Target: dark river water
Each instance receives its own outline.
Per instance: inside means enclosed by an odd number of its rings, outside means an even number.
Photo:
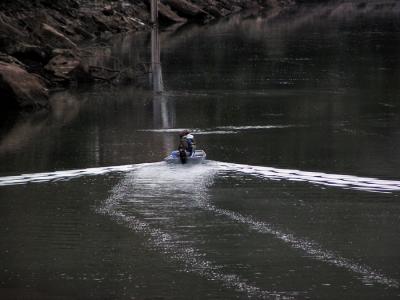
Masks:
[[[2,115],[0,137],[0,299],[394,299],[400,296],[400,5],[389,0],[364,4],[344,4],[340,6],[301,9],[279,14],[272,12],[261,14],[243,13],[206,26],[189,25],[160,33],[164,94],[155,94],[143,88],[107,86],[76,88],[52,95],[52,113],[32,116]],[[114,38],[110,47],[96,49],[96,63],[108,66],[148,63],[150,59],[150,34],[143,33]],[[208,160],[202,165],[168,165],[162,161],[177,145],[179,131],[184,128],[193,130],[198,146],[207,152]]]

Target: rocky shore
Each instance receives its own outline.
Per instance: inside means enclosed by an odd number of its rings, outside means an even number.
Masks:
[[[2,0],[0,4],[0,82],[1,108],[14,109],[34,110],[48,107],[48,99],[51,89],[61,87],[66,88],[72,84],[87,82],[108,82],[112,81],[125,82],[129,81],[132,71],[125,73],[120,70],[111,70],[89,65],[85,57],[91,54],[81,48],[81,44],[105,40],[118,33],[146,30],[151,29],[150,18],[150,9],[148,0],[113,1],[109,0],[98,1],[76,0]],[[159,16],[160,26],[168,26],[175,23],[195,22],[206,23],[247,8],[260,8],[289,5],[290,1],[282,0],[161,0],[159,6]]]

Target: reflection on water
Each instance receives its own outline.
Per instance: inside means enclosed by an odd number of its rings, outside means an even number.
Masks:
[[[42,134],[57,130],[74,120],[79,114],[81,103],[80,104],[76,97],[68,92],[62,92],[54,95],[51,100],[51,106],[52,108],[50,113],[42,112],[32,115],[21,115],[17,120],[11,130],[4,132],[0,141],[0,154],[4,154],[11,153],[27,146],[36,138]]]
[[[398,262],[400,245],[398,196],[400,191],[399,53],[400,49],[398,3],[391,1],[367,1],[293,10],[278,15],[275,11],[261,15],[250,12],[204,26],[190,25],[159,33],[162,52],[155,53],[163,62],[162,78],[165,88],[162,94],[129,86],[81,89],[55,94],[52,99],[54,109],[50,114],[5,121],[0,133],[0,236],[4,242],[1,246],[0,288],[18,299],[25,294],[51,299],[65,294],[69,298],[99,299],[164,298],[185,299],[198,295],[202,299],[264,298],[389,299],[397,297],[400,277]],[[151,63],[151,33],[116,37],[110,46],[95,50],[98,55],[92,63],[111,68]],[[211,161],[197,167],[169,166],[160,161],[176,147],[178,131],[192,128],[200,147],[205,149]]]
[[[398,95],[400,62],[397,54],[400,48],[397,36],[396,8],[387,9],[387,5],[374,9],[372,2],[362,6],[351,4],[290,12],[289,16],[270,13],[261,17],[252,13],[230,18],[213,25],[201,26],[192,25],[161,33],[163,72],[166,90],[161,96],[128,87],[111,88],[105,87],[87,91],[80,90],[53,96],[54,116],[44,120],[19,120],[12,130],[3,130],[1,144],[3,154],[1,168],[2,173],[14,173],[18,170],[32,172],[71,168],[158,161],[176,146],[176,137],[138,130],[193,128],[203,135],[200,141],[212,158],[217,160],[309,170],[315,170],[393,178],[398,177],[398,156],[396,151],[399,132]],[[151,51],[151,34],[141,33],[116,37],[111,46],[97,50],[96,61],[91,63],[113,68],[151,62],[151,52],[157,57],[160,51]],[[337,10],[346,8],[346,19],[338,18]],[[21,158],[22,151],[31,155]]]
[[[152,88],[155,93],[159,93],[163,92],[162,71],[161,63],[160,58],[160,46],[159,31],[157,25],[154,25],[152,29],[151,36],[151,84]]]

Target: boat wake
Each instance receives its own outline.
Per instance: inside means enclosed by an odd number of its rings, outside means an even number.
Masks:
[[[271,180],[284,180],[298,182],[304,182],[317,185],[321,185],[329,187],[334,187],[344,189],[350,189],[368,192],[388,193],[400,191],[400,181],[392,180],[388,180],[348,175],[333,174],[318,172],[311,172],[298,170],[284,169],[268,167],[239,164],[218,162],[214,164],[222,171],[237,172]]]
[[[298,182],[302,182],[336,188],[346,189],[350,189],[368,192],[389,193],[400,191],[400,181],[394,180],[388,180],[348,175],[334,174],[296,170],[240,164],[211,161],[207,161],[207,166],[216,169],[219,173],[230,172],[241,173],[269,180],[284,180]],[[154,163],[149,163],[104,167],[68,170],[49,172],[26,174],[0,177],[0,186],[17,185],[31,183],[41,183],[55,181],[64,181],[83,176],[89,176],[104,175],[109,173],[134,171],[135,169],[145,167],[161,167],[165,166],[165,162],[156,162]]]
[[[126,226],[133,230],[148,237],[149,247],[166,254],[169,259],[179,262],[184,270],[196,273],[207,279],[221,282],[224,286],[241,292],[252,298],[292,298],[300,292],[266,290],[250,283],[249,280],[229,271],[224,271],[226,266],[205,258],[205,254],[197,247],[202,242],[188,232],[193,220],[197,215],[207,213],[213,215],[213,219],[224,218],[232,222],[244,225],[251,231],[271,236],[283,242],[289,247],[306,254],[306,258],[316,260],[353,273],[365,284],[379,284],[392,288],[399,288],[399,282],[367,266],[344,257],[334,251],[325,249],[315,241],[296,236],[294,233],[279,229],[279,226],[258,220],[252,216],[219,207],[212,202],[209,191],[216,177],[245,175],[270,180],[301,182],[338,189],[350,189],[365,192],[391,193],[400,191],[400,181],[315,172],[311,172],[211,161],[204,164],[195,166],[175,165],[168,165],[164,162],[73,170],[0,177],[0,186],[70,180],[76,177],[102,175],[114,172],[121,172],[126,174],[120,183],[113,189],[109,198],[98,208],[98,212],[111,217],[117,222]]]
[[[158,165],[163,165],[163,162],[158,162],[156,163],[150,163],[127,165],[115,166],[103,167],[91,168],[68,170],[49,172],[38,173],[24,174],[12,176],[8,176],[0,177],[0,186],[5,186],[26,184],[31,183],[43,183],[57,181],[67,181],[72,179],[81,177],[85,176],[89,176],[104,175],[110,173],[124,173],[132,171],[138,168],[143,166]]]
[[[256,220],[251,216],[246,216],[234,211],[217,207],[211,200],[207,190],[212,186],[214,180],[221,172],[242,170],[245,174],[269,176],[264,167],[252,167],[251,171],[243,165],[211,162],[207,164],[185,169],[183,177],[181,166],[166,167],[152,166],[139,168],[127,175],[125,179],[114,189],[111,195],[99,210],[102,213],[110,216],[118,222],[127,226],[136,232],[148,235],[154,247],[185,266],[185,271],[194,272],[210,280],[218,280],[226,287],[235,289],[255,298],[275,296],[282,297],[293,297],[300,292],[285,292],[269,291],[258,287],[236,274],[220,272],[224,267],[215,262],[204,259],[204,254],[195,246],[202,243],[187,231],[198,214],[205,213],[211,213],[216,218],[227,218],[232,222],[244,225],[251,231],[272,236],[283,242],[289,247],[302,252],[306,258],[313,259],[351,272],[365,284],[379,284],[392,288],[399,288],[399,282],[367,266],[344,257],[334,251],[325,249],[316,242],[279,229],[276,225]],[[286,172],[280,172],[279,179],[289,179]],[[296,176],[303,175],[314,178],[317,174],[303,174],[296,171]],[[352,176],[347,179],[351,182],[359,182]],[[365,184],[366,178],[359,181]],[[266,168],[268,172],[272,172],[271,168]],[[277,169],[273,169],[276,178]],[[376,180],[372,180],[372,184],[377,184]],[[324,176],[318,172],[318,177]]]
[[[197,274],[208,280],[221,282],[224,287],[246,294],[249,298],[266,299],[292,299],[292,292],[267,291],[251,284],[247,280],[236,274],[222,271],[223,267],[212,261],[206,259],[204,254],[196,247],[196,240],[192,237],[188,238],[188,232],[192,230],[193,215],[199,214],[199,203],[205,203],[207,196],[207,189],[211,184],[216,173],[215,169],[201,164],[193,168],[185,168],[185,173],[182,177],[182,170],[176,166],[165,166],[160,168],[153,166],[139,168],[128,174],[124,180],[114,188],[111,195],[98,210],[98,212],[109,216],[117,222],[126,226],[133,230],[146,236],[150,248],[165,254],[168,259],[180,264],[182,272],[189,272]],[[168,201],[164,198],[169,194]]]
[[[282,129],[296,127],[305,127],[302,125],[256,125],[254,126],[222,126],[213,128],[203,129],[199,129],[197,128],[191,129],[191,132],[197,135],[213,135],[232,134],[236,134],[243,131],[258,130],[278,129]],[[142,129],[137,131],[140,131],[158,133],[176,133],[185,130],[184,128],[169,128],[165,129]]]

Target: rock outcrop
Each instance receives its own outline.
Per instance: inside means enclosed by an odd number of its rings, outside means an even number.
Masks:
[[[202,9],[198,6],[197,5],[185,0],[165,0],[164,3],[168,5],[180,15],[180,16],[205,22],[214,18],[208,13]]]
[[[55,49],[52,54],[54,55],[46,65],[45,69],[49,74],[52,78],[53,82],[57,82],[64,86],[65,86],[72,82],[91,82],[95,80],[89,71],[89,68],[82,60],[77,53],[70,50],[59,49]]]
[[[158,7],[159,9],[159,16],[160,22],[167,24],[178,23],[183,23],[187,21],[187,19],[180,16],[175,12],[167,5],[162,4],[164,3],[159,3]]]
[[[84,61],[90,61],[90,52],[81,50],[79,46],[83,41],[94,40],[100,42],[107,40],[115,34],[130,31],[147,30],[151,28],[150,17],[149,0],[128,0],[124,1],[106,0],[99,1],[83,0],[0,0],[0,91],[1,97],[0,108],[5,105],[16,108],[37,107],[45,107],[47,103],[46,81],[48,88],[59,87],[66,87],[73,83],[100,81],[116,84],[136,82],[135,76],[141,77],[146,71],[139,68],[135,69],[114,70],[99,66],[90,66]],[[276,5],[290,0],[159,0],[159,18],[161,26],[193,21],[202,23],[225,16],[245,8]]]
[[[40,26],[39,32],[37,32],[37,34],[41,39],[43,44],[48,44],[51,48],[55,48],[76,49],[77,45],[67,37],[65,35],[58,31],[53,27],[47,24],[43,23]]]
[[[29,73],[19,65],[11,63],[0,62],[0,79],[1,105],[2,106],[13,108],[28,109],[35,109],[49,106],[48,105],[48,91],[46,87],[44,79],[37,75]]]

